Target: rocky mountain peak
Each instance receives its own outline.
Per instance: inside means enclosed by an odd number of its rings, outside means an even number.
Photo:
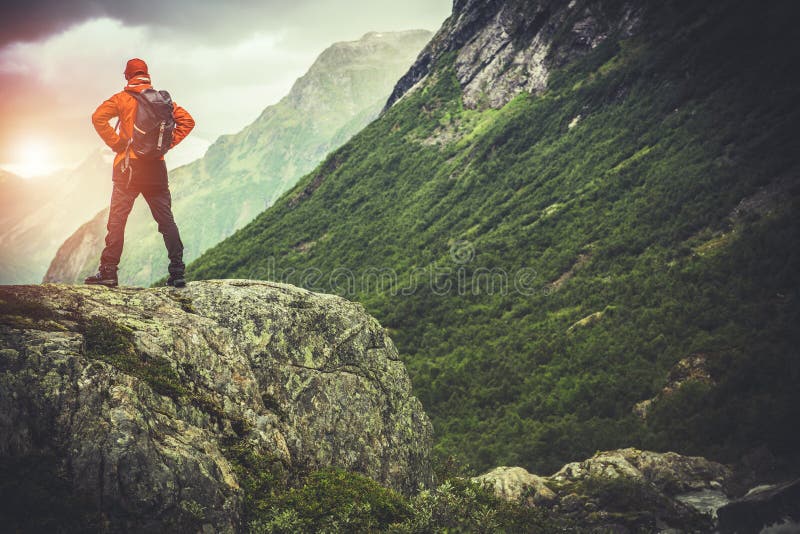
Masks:
[[[448,53],[455,52],[454,68],[463,91],[464,104],[469,108],[481,106],[500,108],[522,91],[536,94],[546,89],[550,70],[598,46],[613,34],[632,35],[638,27],[641,7],[631,2],[615,3],[599,0],[591,1],[569,0],[455,0],[452,14],[422,52],[413,66],[397,84],[387,103],[390,107],[429,75]]]

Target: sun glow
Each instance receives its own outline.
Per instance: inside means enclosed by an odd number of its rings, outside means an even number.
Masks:
[[[26,140],[19,143],[13,152],[13,160],[2,167],[21,177],[27,178],[44,175],[57,170],[58,166],[53,163],[51,152],[45,142],[36,140]]]

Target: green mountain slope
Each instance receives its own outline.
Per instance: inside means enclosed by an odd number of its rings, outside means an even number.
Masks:
[[[426,30],[414,30],[401,32],[369,33],[356,41],[335,43],[321,54],[306,74],[296,81],[289,94],[278,103],[265,109],[257,120],[237,134],[220,137],[201,159],[172,171],[170,177],[174,214],[180,228],[187,262],[250,221],[317,164],[331,150],[339,146],[376,117],[396,81],[407,69],[432,34]],[[165,274],[167,261],[162,239],[144,201],[140,197],[128,221],[125,248],[120,266],[120,279],[125,284],[148,285]],[[50,266],[44,281],[81,282],[84,277],[96,269],[103,243],[102,221],[108,218],[106,209],[66,242]],[[101,235],[86,236],[87,228],[101,228]]]
[[[415,390],[434,423],[438,451],[456,455],[478,469],[496,465],[521,465],[540,473],[599,450],[633,445],[732,460],[761,445],[785,459],[800,451],[798,328],[798,159],[794,134],[800,113],[792,23],[799,13],[792,2],[671,2],[639,4],[610,1],[549,2],[457,0],[453,14],[400,84],[386,112],[336,152],[253,222],[201,256],[189,269],[193,278],[256,277],[281,280],[358,299],[390,330],[412,375]],[[702,359],[706,374],[660,394],[644,420],[633,412],[634,404],[660,393],[674,364],[693,354]],[[510,49],[532,50],[529,61],[492,62]],[[546,74],[546,84],[530,75],[514,87],[514,71]],[[544,39],[551,45],[541,54],[533,53]]]

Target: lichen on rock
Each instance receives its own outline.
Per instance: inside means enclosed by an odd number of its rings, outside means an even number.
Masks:
[[[234,531],[240,528],[242,499],[234,449],[273,459],[290,474],[334,466],[363,474],[406,493],[429,480],[428,456],[432,430],[422,407],[412,395],[410,380],[393,344],[381,326],[358,305],[335,296],[317,294],[287,285],[242,280],[193,282],[185,289],[109,289],[75,286],[5,286],[0,289],[0,457],[4,465],[21,465],[40,457],[52,458],[52,474],[106,523],[118,528]]]

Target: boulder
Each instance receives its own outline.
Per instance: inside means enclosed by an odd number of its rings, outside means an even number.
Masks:
[[[601,452],[586,460],[567,464],[550,478],[557,481],[569,481],[584,480],[591,477],[614,478],[622,477],[637,481],[650,483],[668,495],[713,488],[721,488],[731,476],[731,469],[725,465],[699,457],[685,456],[671,452],[661,453],[627,448],[611,451]]]
[[[594,531],[610,531],[615,532],[676,530],[683,531],[707,531],[713,527],[713,507],[709,507],[706,499],[698,498],[699,492],[711,492],[725,496],[724,490],[731,476],[731,470],[727,466],[699,457],[691,457],[669,452],[663,453],[628,448],[601,452],[586,460],[567,464],[551,476],[540,476],[532,474],[520,467],[499,467],[472,480],[489,484],[497,497],[547,509],[549,514],[561,521]]]
[[[490,486],[498,497],[511,501],[517,501],[524,498],[529,504],[538,504],[552,501],[557,496],[546,484],[546,480],[542,477],[530,473],[522,467],[509,467],[501,466],[477,477],[473,477],[472,480],[479,483],[484,483]]]

